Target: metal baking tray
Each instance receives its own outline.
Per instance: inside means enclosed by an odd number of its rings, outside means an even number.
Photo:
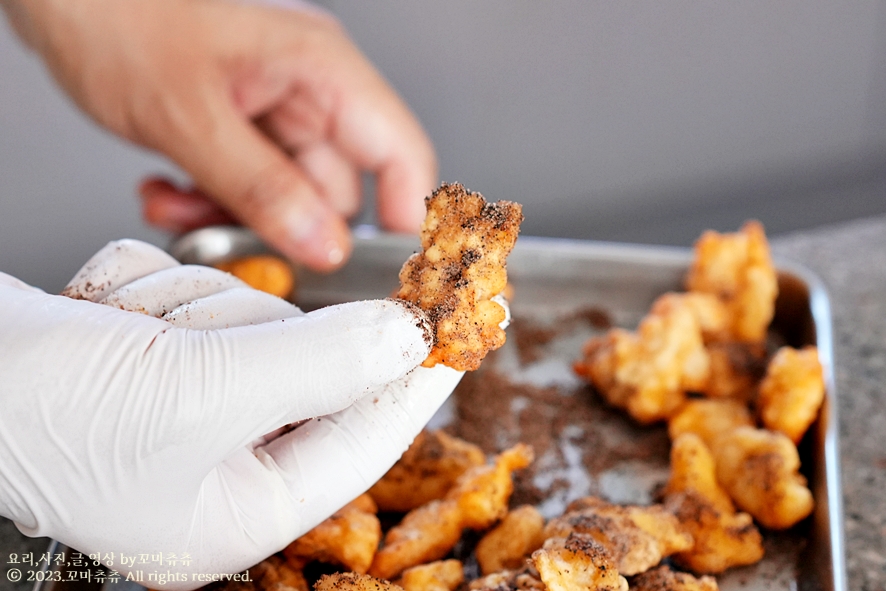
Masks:
[[[780,286],[773,329],[791,346],[817,345],[825,373],[827,395],[819,418],[799,446],[803,468],[817,503],[813,515],[787,533],[765,533],[767,555],[758,565],[733,569],[717,577],[721,589],[846,591],[847,587],[838,443],[838,428],[830,306],[823,283],[810,270],[787,261],[776,260]],[[580,310],[602,311],[614,325],[633,328],[646,313],[655,298],[666,291],[680,291],[692,255],[689,249],[529,237],[521,237],[508,260],[508,275],[515,294],[510,306],[516,323],[525,318],[541,326],[573,317]],[[329,276],[298,269],[296,302],[305,310],[353,300],[388,297],[397,286],[400,265],[419,247],[417,238],[381,233],[369,226],[355,228],[354,253],[346,266]],[[521,367],[511,330],[507,344],[483,365],[498,366],[510,379],[538,385],[576,385],[569,367],[585,338],[598,329],[576,321],[563,336],[545,345],[546,357]],[[602,493],[617,502],[647,502],[666,476],[661,460],[667,452],[654,459],[623,457],[600,473],[578,475],[579,492]],[[170,253],[184,263],[211,264],[228,258],[266,252],[266,247],[247,229],[229,227],[199,229],[172,243]],[[610,436],[620,428],[632,429],[623,418],[611,418],[595,427],[617,446],[637,433]],[[559,497],[576,493],[575,482],[557,488],[543,504],[551,510],[572,499]],[[431,422],[446,427],[458,412],[451,401]],[[64,584],[47,582],[34,591],[60,591]],[[595,454],[599,451],[579,448],[571,452]],[[122,586],[105,582],[104,587]]]

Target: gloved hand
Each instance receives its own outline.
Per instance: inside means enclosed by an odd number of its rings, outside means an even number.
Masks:
[[[429,352],[425,318],[405,304],[389,300],[356,302],[305,313],[287,302],[247,287],[232,276],[206,267],[180,265],[158,249],[133,240],[110,243],[87,263],[61,296],[48,295],[9,276],[0,274],[0,509],[26,535],[52,537],[85,553],[115,553],[115,571],[149,570],[178,573],[164,588],[191,589],[203,585],[193,574],[236,573],[280,549],[365,490],[393,464],[455,387],[462,374],[446,367],[416,368]],[[120,562],[143,552],[189,557],[188,565],[140,565]],[[311,420],[277,437],[281,427],[307,418]]]

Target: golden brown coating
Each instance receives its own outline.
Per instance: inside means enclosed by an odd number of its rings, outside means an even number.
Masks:
[[[255,587],[266,591],[308,591],[309,586],[299,563],[292,564],[277,556],[272,556],[249,569],[250,576],[254,581]]]
[[[719,587],[715,579],[709,576],[704,576],[696,578],[687,573],[673,571],[667,566],[661,566],[632,578],[630,587],[632,591],[718,591]]]
[[[400,459],[368,492],[376,502],[381,511],[406,512],[435,499],[443,498],[458,477],[470,467],[484,464],[486,459],[481,449],[475,445],[449,435],[441,430],[421,432]]]
[[[481,577],[470,582],[467,587],[472,591],[547,591],[545,584],[540,580],[538,572],[532,562],[527,560],[520,569],[512,570],[504,570]]]
[[[650,309],[650,314],[666,314],[678,307],[686,307],[693,315],[697,321],[705,342],[722,341],[728,333],[729,325],[728,310],[724,303],[715,295],[699,292],[668,292],[658,297],[653,303]]]
[[[687,432],[696,434],[704,441],[708,448],[712,449],[716,447],[717,441],[721,436],[738,427],[754,425],[753,417],[745,404],[737,400],[731,399],[695,399],[687,402],[668,422],[668,431],[672,441],[680,435]]]
[[[513,491],[512,472],[525,468],[533,462],[533,452],[530,446],[523,444],[518,444],[498,454],[493,464],[473,467],[464,473],[445,497],[456,501],[460,510],[463,527],[478,530],[487,529],[506,515],[508,508],[508,501]]]
[[[266,292],[284,299],[292,295],[295,285],[295,276],[292,266],[284,260],[276,256],[270,255],[253,255],[217,263],[215,267],[223,271],[230,273],[255,289]]]
[[[641,506],[614,505],[595,498],[587,498],[571,504],[566,513],[551,520],[545,527],[544,538],[558,537],[563,539],[573,533],[589,536],[604,547],[617,566],[619,572],[627,576],[643,572],[656,565],[664,558],[676,552],[687,550],[692,547],[693,541],[674,516],[659,505],[645,507]]]
[[[436,561],[416,566],[405,570],[397,582],[405,591],[455,591],[464,580],[464,569],[462,563],[454,558],[448,560]]]
[[[762,538],[748,513],[736,513],[735,508],[727,493],[716,481],[716,469],[713,456],[700,437],[690,432],[682,434],[673,441],[671,452],[671,476],[664,490],[666,508],[675,515],[685,529],[692,535],[694,542],[692,548],[675,554],[672,558],[678,565],[698,573],[714,574],[722,572],[730,567],[757,563],[763,556]]]
[[[571,591],[580,590],[615,591],[628,591],[628,584],[624,577],[620,575],[614,562],[605,548],[588,535],[571,533],[565,538],[556,537],[546,540],[542,549],[536,550],[532,555],[532,561],[548,591]]]
[[[316,560],[327,563],[341,565],[350,570],[362,574],[367,572],[381,540],[382,533],[380,522],[376,515],[377,509],[373,500],[368,494],[363,494],[287,546],[283,551],[288,560],[307,561]]]
[[[648,314],[641,322],[635,334],[618,328],[611,330],[604,336],[590,339],[584,347],[583,358],[574,364],[575,372],[590,381],[613,406],[624,408],[638,423],[647,424],[668,418],[684,403],[686,391],[701,391],[707,383],[709,374],[709,358],[703,343],[701,328],[691,305],[661,305],[656,313]]]
[[[508,500],[513,490],[511,471],[527,467],[532,460],[532,449],[525,445],[519,444],[497,455],[493,464],[473,467],[461,475],[444,499],[436,500],[410,511],[399,524],[390,529],[385,536],[383,546],[376,554],[369,571],[373,576],[389,579],[395,577],[407,568],[444,557],[460,539],[462,531],[466,528],[482,530],[489,527],[506,514]]]
[[[673,554],[671,558],[678,565],[699,574],[715,574],[720,573],[731,567],[754,564],[763,558],[764,552],[761,534],[754,524],[750,514],[742,512],[728,511],[717,507],[707,498],[695,490],[690,489],[685,491],[668,494],[665,501],[666,508],[675,515],[685,529],[692,534],[694,543],[691,549]]]
[[[717,480],[715,463],[712,454],[702,439],[694,433],[688,432],[679,435],[672,443],[670,454],[671,475],[663,491],[665,495],[692,490],[704,497],[714,507],[718,510],[730,513],[734,512],[735,508],[729,495],[720,485]]]
[[[772,529],[786,529],[797,523],[811,513],[814,505],[811,492],[806,485],[806,479],[799,473],[800,461],[796,445],[785,434],[749,427],[738,427],[718,439],[718,445],[712,451],[716,462],[718,479],[738,507],[749,513],[763,526]]]
[[[825,390],[823,372],[816,347],[808,346],[800,350],[789,347],[783,347],[778,350],[768,365],[766,374],[760,385],[757,405],[763,425],[770,430],[781,432],[788,436],[795,444],[799,442],[809,427],[815,420],[824,398]]]
[[[350,572],[341,572],[327,575],[322,575],[314,585],[313,590],[316,591],[404,591],[401,587],[393,583],[373,577],[368,575]]]
[[[523,564],[526,557],[543,544],[544,519],[537,509],[530,505],[523,505],[508,512],[499,524],[483,536],[475,548],[474,552],[481,570],[484,575],[507,569],[517,569]]]
[[[708,343],[707,348],[710,358],[710,375],[708,383],[704,389],[704,395],[713,398],[732,398],[748,404],[754,397],[757,391],[758,384],[765,370],[765,356],[760,353],[760,348],[737,342]]]
[[[695,244],[695,254],[687,279],[687,289],[692,292],[701,292],[715,295],[725,303],[729,311],[731,340],[753,343],[763,342],[774,313],[775,300],[777,293],[777,275],[772,262],[768,244],[763,227],[758,221],[748,221],[738,233],[722,234],[712,231],[706,231]]]
[[[401,287],[396,297],[414,303],[428,314],[435,329],[435,343],[429,356],[422,365],[429,367],[442,363],[457,370],[475,370],[489,350],[498,349],[505,341],[505,332],[499,325],[507,317],[504,308],[490,299],[501,293],[507,285],[506,260],[515,243],[523,217],[520,204],[505,201],[489,204],[479,193],[467,191],[461,184],[442,184],[426,201],[427,214],[421,229],[421,251],[407,260],[400,272]]]

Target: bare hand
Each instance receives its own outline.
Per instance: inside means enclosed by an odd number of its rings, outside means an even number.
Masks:
[[[362,171],[376,174],[380,224],[394,231],[417,231],[424,214],[423,199],[436,185],[436,161],[432,146],[417,120],[332,17],[319,11],[293,10],[216,0],[4,0],[16,29],[43,57],[57,80],[79,105],[98,122],[124,138],[167,155],[190,175],[197,187],[183,190],[162,179],[148,179],[141,188],[146,220],[167,230],[180,231],[233,218],[247,225],[287,256],[319,270],[331,270],[345,261],[351,249],[346,219],[359,209]]]

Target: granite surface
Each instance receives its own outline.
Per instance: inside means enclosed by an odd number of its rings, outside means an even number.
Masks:
[[[777,255],[805,264],[822,278],[829,292],[834,320],[836,383],[838,395],[849,589],[860,591],[886,591],[886,217],[878,217],[812,230],[775,238],[772,247]],[[32,588],[33,582],[12,583],[7,580],[8,560],[10,552],[42,552],[47,548],[48,539],[28,539],[21,535],[10,522],[0,519],[0,591],[21,591]]]

